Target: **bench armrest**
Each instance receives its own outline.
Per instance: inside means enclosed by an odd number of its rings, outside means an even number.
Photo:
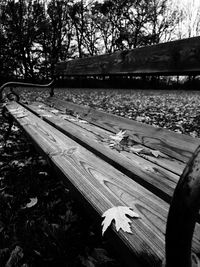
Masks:
[[[4,84],[0,87],[0,102],[2,102],[3,98],[3,91],[5,88],[10,86],[11,87],[19,87],[17,86],[24,87],[30,86],[33,87],[44,88],[51,87],[50,96],[53,96],[54,94],[53,89],[54,81],[53,79],[50,83],[46,84],[36,84],[32,83],[16,82],[8,82]],[[17,97],[19,101],[19,97],[15,92],[14,94],[17,96]],[[12,91],[10,92],[13,93]]]
[[[175,189],[170,208],[168,216],[167,226],[166,231],[166,267],[170,267],[181,266],[181,267],[200,266],[200,262],[196,256],[192,254],[191,250],[193,233],[198,215],[200,206],[200,145],[194,153],[192,157],[186,166],[183,172]]]

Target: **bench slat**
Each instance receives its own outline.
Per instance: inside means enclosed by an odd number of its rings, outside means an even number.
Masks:
[[[9,111],[20,124],[28,135],[45,156],[47,155],[51,162],[52,166],[60,170],[63,175],[71,185],[93,208],[100,215],[108,209],[114,206],[130,206],[141,215],[141,219],[132,220],[131,226],[134,234],[132,235],[119,231],[118,236],[135,255],[143,255],[141,261],[144,266],[161,266],[164,254],[164,235],[167,212],[169,207],[166,203],[144,188],[124,175],[108,164],[60,132],[50,125],[22,107],[18,104],[11,104],[6,107]],[[20,117],[16,109],[23,111],[26,116]]]
[[[58,109],[63,110],[71,111],[78,114],[89,122],[93,124],[103,128],[111,132],[116,133],[123,129],[126,130],[127,133],[134,141],[156,150],[158,150],[172,158],[182,161],[183,163],[187,163],[196,149],[200,143],[200,139],[181,134],[181,139],[180,134],[164,129],[155,127],[124,118],[111,114],[96,110],[92,108],[79,105],[53,97],[54,98],[48,98],[48,103]]]
[[[120,252],[120,254],[129,265],[142,266],[161,266],[164,256],[164,236],[167,216],[169,205],[165,202],[123,174],[65,135],[17,103],[13,103],[6,106],[9,112],[25,131],[39,150],[46,156],[50,163],[63,179],[74,191],[78,192],[79,199],[83,198],[96,213],[100,215],[108,209],[114,206],[119,206],[119,205],[132,207],[140,215],[140,219],[131,219],[131,228],[134,234],[127,234],[120,230],[118,234],[112,224],[112,232],[117,239],[120,245],[116,247]],[[193,241],[193,251],[199,253],[200,242],[198,234],[195,233]],[[198,223],[195,231],[199,232],[199,227]],[[122,250],[124,243],[126,248]]]
[[[182,173],[185,166],[185,163],[182,162],[173,158],[171,158],[164,154],[162,154],[162,156],[157,157],[141,153],[140,156],[140,157],[145,159],[155,164],[176,174],[180,176]],[[86,130],[89,132],[91,132],[98,137],[102,138],[100,139],[105,139],[109,138],[110,135],[114,135],[112,134],[114,133],[107,130],[90,123],[86,124],[81,123],[74,121],[73,122],[73,123]],[[45,105],[45,109],[46,111],[50,111],[53,109],[52,108],[44,104],[42,105]],[[40,106],[42,104],[40,103],[35,102],[34,105],[36,105]],[[140,144],[141,147],[145,149],[146,147]],[[32,104],[27,107],[31,108],[32,106]],[[130,156],[130,152],[128,155]],[[74,118],[73,116],[70,117]],[[86,119],[88,118],[83,118]]]
[[[145,187],[156,194],[158,196],[164,199],[165,201],[170,202],[173,194],[174,189],[178,181],[179,176],[172,173],[165,169],[160,167],[153,163],[146,160],[135,154],[129,153],[125,151],[118,152],[110,148],[105,144],[99,141],[99,137],[103,136],[98,132],[98,135],[93,132],[96,132],[92,130],[93,125],[85,125],[85,127],[90,126],[90,130],[82,128],[83,124],[77,122],[71,122],[58,117],[50,112],[47,112],[52,109],[43,105],[43,109],[39,108],[42,104],[31,104],[27,107],[36,114],[42,117],[46,121],[62,132],[66,134],[73,139],[108,162]],[[102,137],[108,137],[109,135],[105,136]]]
[[[121,75],[125,74],[144,75],[154,74],[155,75],[177,75],[200,74],[200,64],[200,37],[193,37],[195,38],[184,39],[171,42],[148,46],[131,50],[121,51],[112,54],[108,54],[86,58],[72,60],[72,61],[58,63],[56,69],[56,74],[62,76],[85,75],[110,75],[117,74]]]

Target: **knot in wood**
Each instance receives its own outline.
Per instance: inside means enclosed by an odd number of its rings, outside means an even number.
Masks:
[[[71,147],[70,149],[66,150],[66,154],[68,155],[72,155],[76,152],[77,148],[78,147]]]

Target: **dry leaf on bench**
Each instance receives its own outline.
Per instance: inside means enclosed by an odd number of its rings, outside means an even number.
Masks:
[[[53,113],[55,114],[59,113],[59,110],[53,109],[49,111]]]
[[[41,117],[49,117],[49,118],[53,116],[49,114],[41,114]]]
[[[40,108],[44,108],[44,105],[42,104],[40,105],[38,105],[39,110]]]
[[[102,236],[104,233],[110,225],[113,220],[115,221],[116,229],[118,232],[120,228],[124,231],[130,233],[132,233],[130,226],[131,220],[125,215],[127,215],[133,218],[139,218],[140,216],[129,207],[121,206],[117,206],[119,207],[114,207],[109,209],[105,212],[103,213],[102,217],[105,217],[102,223],[103,228],[102,229]]]
[[[111,135],[109,136],[110,138],[111,139],[115,141],[116,142],[118,142],[122,141],[123,137],[124,138],[126,131],[122,131],[122,130],[115,135]]]
[[[20,113],[16,114],[16,117],[19,118],[23,118],[28,116],[28,114],[26,113]]]
[[[146,147],[136,146],[132,146],[131,148],[130,146],[130,151],[137,154],[143,154],[153,156],[157,158],[158,157],[168,158],[167,157],[167,156],[159,151],[157,150],[153,150]]]
[[[152,155],[156,157],[156,158],[160,156],[161,157],[165,157],[165,158],[169,157],[157,150],[151,150],[151,153],[154,154]]]

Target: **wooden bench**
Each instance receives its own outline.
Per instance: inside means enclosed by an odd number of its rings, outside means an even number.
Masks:
[[[154,127],[123,118],[97,110],[87,106],[81,106],[54,96],[54,86],[51,82],[47,86],[51,87],[51,96],[41,103],[37,102],[27,104],[21,103],[19,97],[11,88],[25,86],[46,87],[42,85],[9,82],[0,88],[1,99],[3,100],[3,89],[10,86],[11,90],[7,95],[10,100],[5,106],[4,115],[12,117],[22,128],[38,149],[46,158],[59,177],[63,179],[80,202],[98,218],[99,226],[102,220],[101,216],[107,210],[116,206],[129,206],[140,215],[140,219],[131,219],[131,225],[132,235],[121,230],[117,231],[113,222],[110,229],[106,231],[104,238],[110,239],[124,262],[124,266],[161,266],[174,267],[199,266],[200,245],[199,218],[200,196],[200,140],[186,135],[181,135],[168,130]],[[110,55],[104,55],[58,63],[56,70],[56,79],[64,78],[73,79],[77,76],[94,77],[121,75],[200,75],[200,38],[196,37],[127,51],[120,51]],[[125,136],[120,143],[113,141],[119,131],[126,131]]]

